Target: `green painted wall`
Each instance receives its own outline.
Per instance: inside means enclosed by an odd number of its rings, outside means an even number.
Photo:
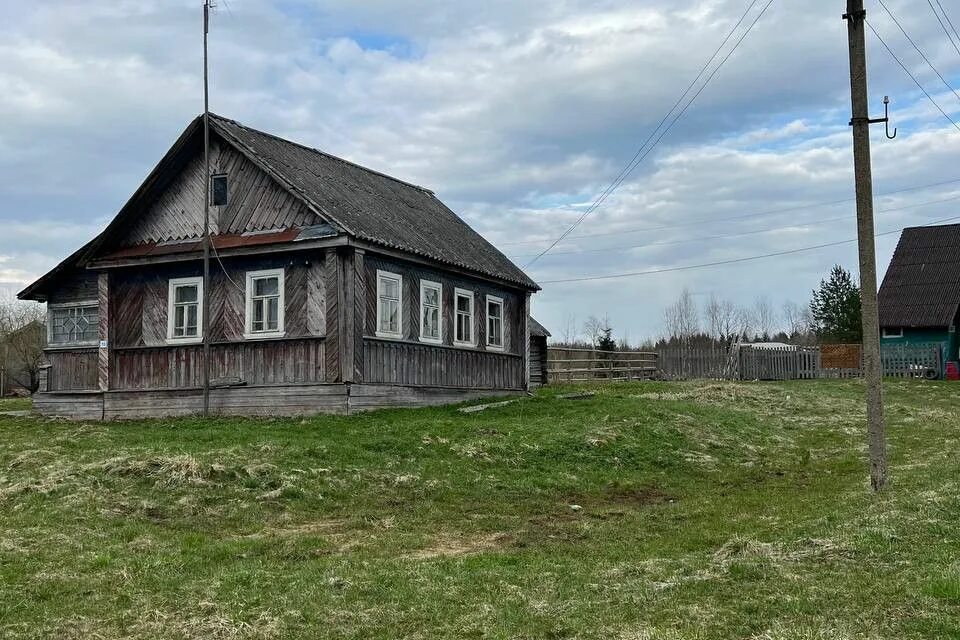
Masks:
[[[939,329],[916,329],[904,328],[902,337],[893,338],[881,336],[881,345],[914,345],[938,343],[942,345],[944,350],[944,361],[955,361],[960,359],[958,352],[960,348],[956,331],[949,331],[945,328]]]

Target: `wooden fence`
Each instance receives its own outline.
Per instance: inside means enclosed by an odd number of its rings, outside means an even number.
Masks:
[[[827,367],[820,347],[803,347],[767,348],[735,345],[729,349],[670,347],[653,352],[626,352],[552,347],[548,348],[548,383],[606,380],[667,379],[783,380],[862,377],[862,364],[857,360],[851,361],[849,353],[842,358],[828,358]],[[943,377],[943,359],[940,344],[883,346],[881,357],[885,376],[903,378],[910,377],[936,379]],[[850,353],[856,345],[844,345]]]
[[[580,382],[604,380],[631,380],[652,379],[658,375],[657,354],[652,352],[616,351],[606,351],[586,349],[548,347],[547,375],[549,383],[567,382]]]

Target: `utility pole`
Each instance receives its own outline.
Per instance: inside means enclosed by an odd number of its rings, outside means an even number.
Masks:
[[[852,115],[851,122],[853,139],[862,315],[863,359],[866,382],[866,409],[871,485],[875,492],[883,489],[887,480],[886,442],[883,410],[882,383],[878,320],[877,281],[875,251],[872,178],[869,125],[886,119],[870,120],[868,108],[866,59],[865,46],[865,12],[862,0],[847,0],[845,18],[848,28]]]
[[[210,341],[209,337],[210,313],[209,297],[210,293],[210,224],[209,216],[210,198],[209,128],[208,53],[209,12],[212,0],[204,0],[203,11],[203,50],[204,114],[203,119],[204,165],[204,184],[202,189],[204,198],[203,247],[202,312],[201,326],[203,346],[203,414],[206,418],[209,414],[210,374]]]

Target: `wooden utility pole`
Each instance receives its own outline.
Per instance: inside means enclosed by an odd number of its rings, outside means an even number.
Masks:
[[[209,13],[211,0],[204,0],[203,11],[203,52],[204,112],[203,121],[204,163],[203,208],[204,212],[203,233],[203,252],[202,311],[201,326],[203,346],[203,416],[209,416],[210,372],[210,341],[209,337],[210,313],[209,299],[210,295],[210,223],[209,216],[210,194],[209,133],[208,51],[207,45],[209,26]]]
[[[843,17],[847,22],[848,32],[852,113],[851,122],[853,137],[862,315],[863,359],[866,382],[866,408],[871,486],[876,491],[882,490],[887,480],[886,444],[882,392],[882,366],[880,355],[877,290],[870,141],[870,124],[884,119],[870,120],[868,111],[867,78],[865,44],[865,12],[862,0],[847,0],[847,10]]]

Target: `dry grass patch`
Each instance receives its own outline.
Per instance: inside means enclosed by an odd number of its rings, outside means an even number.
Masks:
[[[440,534],[434,537],[429,546],[402,556],[406,559],[419,560],[427,560],[439,558],[453,558],[499,550],[509,545],[513,538],[509,534],[501,532],[471,536],[461,536],[450,534]]]

